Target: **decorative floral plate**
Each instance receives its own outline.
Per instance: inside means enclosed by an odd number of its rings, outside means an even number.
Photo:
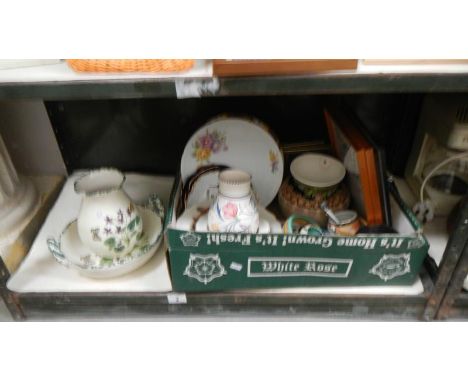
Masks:
[[[200,167],[212,164],[224,165],[233,168],[238,168],[248,172],[252,175],[252,184],[260,205],[266,206],[270,204],[280,188],[283,176],[283,157],[278,145],[266,128],[259,123],[245,119],[223,117],[209,122],[197,131],[189,140],[184,150],[181,161],[181,176],[184,183]]]
[[[159,247],[162,241],[163,225],[162,221],[164,213],[161,201],[157,197],[151,196],[145,206],[136,206],[139,210],[143,225],[143,234],[132,251],[128,255],[114,258],[107,258],[98,256],[92,253],[81,241],[78,234],[77,225],[77,221],[75,220],[68,224],[60,236],[58,240],[51,238],[47,239],[48,248],[56,260],[62,265],[76,269],[84,276],[95,278],[107,278],[119,276],[130,272],[144,265],[154,254]]]
[[[207,223],[207,214],[209,206],[209,202],[205,201],[185,210],[184,212],[177,220],[174,228],[180,230],[202,232],[208,232]],[[270,233],[282,233],[282,229],[281,225],[274,215],[261,206],[258,206],[260,220],[259,233],[263,234]]]

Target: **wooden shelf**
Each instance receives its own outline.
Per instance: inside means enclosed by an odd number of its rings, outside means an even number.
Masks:
[[[317,94],[343,94],[409,92],[451,92],[468,91],[468,65],[364,65],[360,63],[357,70],[328,72],[306,75],[286,76],[230,77],[218,78],[212,77],[211,62],[202,60],[190,71],[179,74],[81,74],[73,72],[64,62],[53,65],[0,70],[0,99],[33,99],[56,100],[93,99],[110,99],[200,96],[193,92],[203,87],[202,96],[288,95]]]
[[[186,293],[187,304],[170,304],[166,293],[107,293],[98,295],[87,293],[24,293],[16,295],[16,300],[21,304],[22,312],[30,320],[101,319],[151,319],[168,317],[187,318],[204,316],[212,318],[231,317],[262,317],[294,319],[347,319],[416,320],[423,319],[427,300],[432,292],[433,284],[424,267],[420,275],[425,290],[422,294],[413,296],[391,295],[341,295],[301,293],[244,292],[239,291],[220,293]]]
[[[0,291],[5,299],[18,307],[17,319],[97,319],[152,319],[171,316],[177,319],[195,317],[263,317],[295,319],[369,319],[402,320],[432,319],[438,308],[437,299],[441,299],[460,255],[459,247],[464,239],[460,236],[453,240],[453,248],[443,255],[447,260],[444,269],[430,266],[427,261],[420,274],[424,290],[420,295],[351,295],[316,294],[297,292],[281,294],[269,292],[252,293],[241,291],[223,293],[187,294],[187,304],[169,304],[167,293],[129,293],[15,293],[6,289],[7,274],[0,274]],[[178,76],[130,75],[80,75],[69,71],[65,63],[47,66],[0,71],[0,100],[36,99],[48,101],[141,98],[177,98],[190,97],[302,95],[318,94],[468,92],[468,70],[464,68],[449,71],[435,68],[401,71],[387,67],[381,68],[360,67],[354,72],[333,72],[307,75],[229,78],[212,78],[209,65],[197,72],[190,72]]]

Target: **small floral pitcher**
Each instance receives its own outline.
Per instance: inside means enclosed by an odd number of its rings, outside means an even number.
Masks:
[[[251,176],[247,173],[241,170],[232,169],[220,172],[219,177],[218,194],[212,203],[208,215],[208,229],[212,232],[234,232],[257,233],[259,225],[259,215],[257,209],[255,197],[251,190]]]
[[[136,207],[122,188],[126,176],[114,169],[99,169],[88,173],[75,182],[75,192],[84,195],[77,221],[78,234],[83,244],[99,256],[110,258],[128,255],[142,235],[142,220]]]

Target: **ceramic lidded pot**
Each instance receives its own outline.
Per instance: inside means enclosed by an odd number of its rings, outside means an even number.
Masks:
[[[283,182],[278,194],[278,201],[282,211],[285,216],[289,216],[293,214],[312,217],[320,226],[326,227],[327,223],[327,216],[320,207],[322,202],[326,201],[330,208],[334,211],[346,209],[349,205],[350,199],[349,191],[342,181],[346,174],[346,170],[343,164],[335,158],[330,156],[317,153],[306,153],[296,157],[291,163],[290,170],[292,177]]]
[[[360,228],[360,223],[358,215],[355,211],[351,210],[345,210],[343,211],[339,211],[334,213],[334,215],[338,221],[338,222],[329,219],[328,224],[328,228],[329,232],[339,235],[346,236],[353,236],[357,234]]]
[[[315,153],[306,153],[295,158],[290,165],[290,171],[294,181],[295,187],[307,198],[312,198],[318,195],[326,198],[333,194],[336,190],[346,174],[346,170],[343,164],[332,156]]]
[[[142,220],[136,207],[122,188],[126,178],[120,171],[113,169],[99,169],[88,173],[76,181],[74,185],[76,193],[83,194],[81,206],[77,221],[78,234],[82,243],[97,255],[110,258],[128,255],[142,235]]]
[[[259,217],[255,197],[251,189],[251,176],[247,172],[237,169],[223,170],[219,175],[218,194],[211,205],[208,214],[208,229],[212,232],[234,232],[257,233],[259,225]]]

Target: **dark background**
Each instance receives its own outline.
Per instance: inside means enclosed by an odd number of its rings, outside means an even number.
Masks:
[[[46,102],[46,107],[68,171],[103,166],[113,166],[122,170],[173,175],[178,172],[180,159],[186,142],[194,132],[210,119],[221,114],[252,116],[266,123],[282,143],[294,143],[304,141],[328,141],[322,110],[325,103],[332,99],[338,100],[352,109],[371,133],[377,143],[385,148],[388,169],[397,175],[402,175],[411,146],[420,110],[421,95],[395,94],[327,96],[272,96],[250,97],[225,97],[177,100],[173,98],[110,100],[99,100]]]

